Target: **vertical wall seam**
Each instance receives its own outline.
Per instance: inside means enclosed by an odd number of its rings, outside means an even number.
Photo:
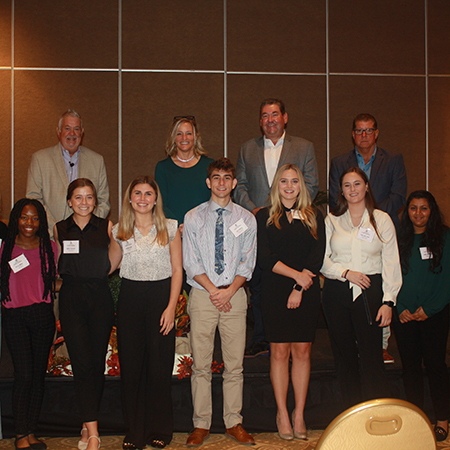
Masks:
[[[227,143],[227,84],[227,0],[224,0],[223,6],[224,20],[223,24],[224,28],[224,44],[223,42],[224,50],[224,95],[224,151],[224,155],[226,158],[228,154]]]
[[[425,51],[424,55],[425,59],[425,106],[426,110],[425,113],[426,153],[426,190],[430,189],[429,188],[429,86],[428,51],[428,25],[427,4],[427,0],[424,0],[425,14],[424,20],[425,22],[425,31],[424,35],[425,41]]]
[[[14,116],[14,91],[15,93],[14,84],[14,39],[15,31],[14,33],[15,17],[15,0],[11,0],[11,12],[12,10],[11,19],[11,189],[10,206],[9,210],[11,210],[14,204],[14,187],[15,189],[14,180]]]
[[[122,199],[122,139],[123,135],[122,110],[122,40],[122,0],[118,0],[118,5],[118,73],[118,188],[117,186],[118,194],[118,215],[120,216],[121,211]]]
[[[326,13],[325,17],[326,35],[326,71],[326,138],[327,142],[326,146],[327,156],[327,168],[326,175],[327,179],[326,181],[327,191],[327,195],[329,190],[329,178],[328,176],[330,168],[330,112],[329,89],[329,79],[330,75],[329,70],[329,9],[328,0],[325,0]],[[327,204],[327,208],[329,211],[329,204]]]

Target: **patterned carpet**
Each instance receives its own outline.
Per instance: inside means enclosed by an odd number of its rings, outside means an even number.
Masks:
[[[256,441],[256,445],[251,447],[240,445],[223,434],[214,434],[210,436],[200,448],[203,450],[237,450],[242,449],[269,450],[310,450],[315,449],[318,440],[324,430],[308,431],[308,441],[302,441],[298,440],[290,441],[282,441],[276,433],[258,433],[252,434]],[[69,438],[47,438],[43,439],[47,445],[49,450],[77,450],[78,437],[71,437]],[[123,436],[103,436],[101,449],[106,450],[122,450],[122,444]],[[187,438],[187,433],[175,433],[172,443],[165,448],[170,449],[186,449],[185,443]],[[14,444],[12,439],[5,439],[0,441],[0,449],[14,449]],[[444,442],[437,444],[437,450],[450,450],[450,437]],[[152,449],[149,445],[146,449]]]

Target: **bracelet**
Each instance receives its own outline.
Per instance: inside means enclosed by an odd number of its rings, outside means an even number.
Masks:
[[[347,275],[350,270],[351,269],[347,269],[344,273],[342,277],[345,279],[347,279]]]

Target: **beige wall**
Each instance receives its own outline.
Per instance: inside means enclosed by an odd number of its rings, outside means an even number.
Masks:
[[[226,154],[235,162],[242,143],[259,134],[258,107],[263,98],[271,96],[284,99],[289,115],[289,132],[314,141],[319,168],[321,189],[327,188],[327,170],[330,158],[351,149],[351,121],[358,112],[370,112],[377,117],[380,130],[379,146],[404,154],[410,191],[428,186],[450,218],[450,207],[445,194],[450,187],[450,85],[450,2],[446,0],[382,0],[363,2],[352,0],[280,0],[276,2],[231,0],[161,1],[152,0],[100,1],[0,0],[0,191],[2,198],[1,218],[7,218],[13,201],[25,195],[26,176],[31,154],[56,142],[55,128],[60,114],[68,108],[78,110],[85,122],[85,145],[105,156],[111,191],[112,219],[117,220],[120,194],[132,178],[139,174],[153,174],[156,163],[164,157],[164,143],[173,115],[195,115],[211,157]]]

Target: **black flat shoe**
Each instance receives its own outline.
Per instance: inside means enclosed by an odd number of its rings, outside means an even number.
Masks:
[[[437,442],[441,442],[446,440],[448,436],[448,431],[446,431],[441,427],[436,425],[434,429],[435,434]]]
[[[30,443],[30,447],[34,450],[45,450],[47,449],[47,445],[42,441],[36,438],[39,442],[35,443]]]
[[[165,448],[167,444],[162,440],[160,439],[152,439],[151,443],[150,444],[153,448],[157,448],[161,449]]]

